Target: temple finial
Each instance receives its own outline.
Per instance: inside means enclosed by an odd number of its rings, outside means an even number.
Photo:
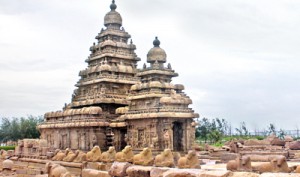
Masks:
[[[112,11],[116,9],[117,7],[116,3],[115,5],[115,0],[112,0],[112,5],[111,3],[110,8]]]
[[[154,47],[159,47],[160,43],[160,40],[159,42],[158,37],[155,37],[155,40],[153,42]]]

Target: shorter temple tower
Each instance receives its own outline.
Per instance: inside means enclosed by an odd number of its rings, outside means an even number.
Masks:
[[[166,148],[167,148],[177,151],[185,152],[191,149],[195,136],[195,123],[192,119],[200,116],[187,106],[192,103],[192,100],[183,92],[184,86],[179,84],[171,84],[172,78],[179,75],[172,69],[170,64],[164,66],[167,56],[165,51],[160,46],[160,41],[156,38],[153,43],[154,47],[147,53],[147,61],[150,65],[148,68],[145,63],[143,67],[136,75],[141,78],[141,82],[136,84],[131,87],[128,99],[130,102],[129,107],[119,108],[116,111],[117,114],[122,114],[117,120],[126,122],[127,128],[126,143],[132,146],[134,150],[141,150],[145,147],[150,147],[155,151],[161,151]]]

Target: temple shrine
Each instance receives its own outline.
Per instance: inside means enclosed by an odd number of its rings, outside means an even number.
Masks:
[[[88,151],[97,145],[104,150],[110,146],[114,146],[116,150],[121,150],[127,145],[131,145],[133,150],[140,151],[145,147],[149,147],[154,151],[162,151],[167,148],[175,151],[186,152],[191,149],[195,136],[195,123],[192,119],[200,116],[188,107],[193,101],[183,92],[184,86],[180,84],[172,84],[172,78],[179,75],[172,68],[170,63],[165,66],[167,59],[167,54],[160,46],[160,42],[156,36],[153,43],[154,47],[150,49],[147,55],[147,66],[145,63],[142,69],[137,69],[137,62],[141,60],[135,53],[136,46],[132,42],[130,34],[123,29],[122,24],[122,17],[116,10],[117,7],[114,0],[110,6],[111,11],[106,14],[104,18],[104,23],[105,29],[101,29],[100,33],[96,37],[97,42],[90,47],[91,54],[86,61],[88,65],[86,69],[79,71],[80,78],[73,93],[71,103],[66,104],[63,110],[45,113],[44,117],[45,121],[37,126],[41,134],[41,139],[47,140],[48,146],[52,149],[64,149],[69,148],[73,150],[79,149],[84,151]]]

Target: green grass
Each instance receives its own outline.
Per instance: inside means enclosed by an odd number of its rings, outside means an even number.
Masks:
[[[7,151],[8,150],[15,150],[15,147],[17,146],[0,146],[0,150],[2,150],[2,149]]]

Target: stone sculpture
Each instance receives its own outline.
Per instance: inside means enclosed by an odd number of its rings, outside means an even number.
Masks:
[[[300,165],[298,165],[295,170],[294,172],[296,173],[300,173]]]
[[[226,166],[227,170],[234,171],[246,171],[250,172],[252,171],[251,160],[249,156],[239,156],[234,160],[230,160],[227,164]]]
[[[178,168],[195,168],[199,169],[201,168],[200,163],[195,151],[191,150],[190,150],[186,156],[184,157],[179,158],[178,163]]]
[[[272,159],[268,162],[261,163],[252,167],[253,169],[253,171],[261,173],[270,172],[281,172],[288,173],[292,170],[288,167],[286,160],[287,159],[283,156],[279,157],[277,157]]]
[[[4,160],[2,163],[2,170],[0,172],[0,176],[12,176],[16,175],[15,171],[13,170],[13,166],[14,164],[12,160],[6,159],[8,160]]]
[[[74,153],[78,153],[77,157],[73,160],[73,162],[80,163],[81,163],[85,161],[86,161],[86,153],[83,152],[79,150],[75,150],[77,151]]]
[[[101,155],[101,151],[99,146],[94,146],[93,149],[86,154],[87,161],[94,162],[100,161]]]
[[[6,151],[2,149],[1,148],[0,155],[1,159],[6,159],[7,157],[7,151]]]
[[[52,163],[54,162],[47,162],[45,166],[46,172],[47,172],[49,177],[60,177],[65,174],[69,172],[68,171],[65,167],[61,166],[58,164]]]
[[[273,165],[273,172],[278,172],[289,173],[291,170],[288,166],[286,159],[286,157],[282,156],[280,157],[278,157],[274,159],[271,161]]]
[[[116,161],[121,162],[128,162],[132,163],[133,161],[133,159],[134,155],[132,151],[132,147],[131,146],[127,146],[120,152],[116,153],[115,158]]]
[[[101,161],[104,162],[114,162],[116,153],[115,149],[112,145],[111,147],[109,147],[108,151],[102,153],[101,156]]]
[[[144,148],[143,151],[138,154],[134,155],[133,160],[133,164],[138,165],[149,166],[153,165],[154,160],[152,156],[152,152],[150,148]]]
[[[79,152],[80,151],[76,151],[75,153],[71,150],[70,150],[65,158],[63,158],[63,161],[67,162],[71,162],[75,160],[74,159],[78,156]]]
[[[67,148],[64,153],[63,151],[62,151],[58,149],[55,151],[55,154],[53,158],[51,159],[54,161],[61,161],[66,157],[69,152],[69,148]]]
[[[154,162],[155,166],[162,167],[173,167],[175,166],[174,159],[173,155],[170,149],[165,149],[161,154],[156,156]]]

